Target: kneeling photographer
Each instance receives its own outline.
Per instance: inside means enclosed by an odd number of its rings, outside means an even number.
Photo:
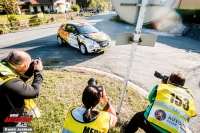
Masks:
[[[83,107],[73,107],[69,109],[66,119],[64,123],[62,133],[87,133],[107,133],[110,128],[114,127],[117,121],[117,119],[115,111],[111,104],[110,104],[106,95],[105,90],[103,86],[98,86],[97,84],[97,80],[93,78],[92,78],[88,80],[88,85],[84,90],[82,96]],[[102,98],[104,103],[104,107],[103,111],[96,110],[99,103],[101,98]]]
[[[24,117],[30,118],[29,121],[31,121],[33,117],[37,117],[40,115],[39,111],[36,106],[32,99],[38,97],[40,92],[42,88],[42,84],[43,78],[42,74],[43,66],[41,60],[39,59],[32,61],[30,56],[27,52],[21,51],[14,51],[7,55],[9,56],[1,61],[0,62],[0,103],[1,107],[0,120],[1,124],[0,122],[1,129],[0,127],[0,132],[3,132],[3,127],[13,127],[17,126],[19,127],[23,126],[27,126],[28,122],[11,119],[11,117],[19,118]],[[33,80],[31,85],[24,83],[33,76],[31,75],[34,75]]]
[[[173,72],[169,77],[164,75],[164,76],[158,72],[156,71],[154,75],[158,78],[162,79],[161,80],[161,84],[156,85],[149,94],[148,99],[150,101],[150,105],[147,107],[145,111],[140,112],[136,113],[130,121],[131,122],[126,122],[123,127],[125,132],[126,133],[131,133],[136,132],[139,128],[143,129],[146,133],[188,133],[190,130],[188,126],[189,121],[191,117],[195,117],[196,113],[194,105],[194,101],[193,96],[191,92],[188,88],[184,88],[185,80],[186,80],[184,75],[180,72]]]

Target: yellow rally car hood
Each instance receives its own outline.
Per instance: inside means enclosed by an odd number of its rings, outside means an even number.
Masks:
[[[108,38],[108,37],[105,33],[101,32],[98,32],[96,33],[84,34],[84,36],[93,40],[97,42],[101,42],[107,40]]]

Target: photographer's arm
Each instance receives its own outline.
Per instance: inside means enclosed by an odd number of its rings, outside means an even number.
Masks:
[[[15,93],[11,93],[16,96],[20,96],[22,98],[31,99],[29,98],[34,98],[38,97],[39,94],[41,89],[42,89],[42,83],[43,79],[42,72],[43,67],[41,61],[38,61],[36,65],[35,63],[34,70],[34,76],[33,81],[31,85],[29,85],[23,82],[18,78],[13,79],[9,81],[2,85],[6,88],[5,91],[8,92],[13,92]]]
[[[105,111],[109,112],[113,120],[112,121],[112,125],[110,126],[114,127],[117,121],[116,113],[115,110],[109,102],[109,101],[106,95],[105,90],[103,87],[102,96],[102,97],[104,105],[104,111]]]
[[[148,97],[148,99],[151,103],[152,102],[156,99],[155,98],[157,90],[157,86],[155,86],[150,93]]]

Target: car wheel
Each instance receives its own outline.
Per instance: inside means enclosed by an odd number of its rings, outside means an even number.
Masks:
[[[64,44],[63,40],[59,35],[57,38],[59,44],[62,45]]]
[[[88,53],[86,46],[84,44],[80,44],[80,49],[81,53],[85,55],[86,54]]]

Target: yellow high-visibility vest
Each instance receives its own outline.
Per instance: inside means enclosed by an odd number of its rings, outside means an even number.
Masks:
[[[3,62],[0,62],[0,86],[4,83],[10,80],[15,78],[19,78],[20,80],[20,76],[14,73],[8,68],[4,65],[7,63]],[[32,99],[24,99],[24,110],[28,113],[33,116],[33,118],[37,117],[38,119],[40,116],[40,112],[36,105]],[[6,96],[9,101],[9,102],[13,107],[14,109],[14,107],[11,102],[8,96],[6,94]]]
[[[70,108],[72,109],[69,109],[68,113],[63,126],[63,130],[62,133],[107,133],[109,129],[110,121],[110,115],[109,113],[104,111],[100,111],[100,113],[98,117],[94,120],[90,122],[86,123],[80,122],[74,119],[72,115],[73,108],[74,109],[76,108],[74,107]]]
[[[186,133],[188,129],[188,123],[190,118],[196,115],[196,111],[195,110],[193,96],[189,89],[185,88],[180,88],[176,86],[169,84],[159,84],[157,88],[157,92],[155,100],[147,118],[148,121],[162,128],[167,131],[174,133]]]

